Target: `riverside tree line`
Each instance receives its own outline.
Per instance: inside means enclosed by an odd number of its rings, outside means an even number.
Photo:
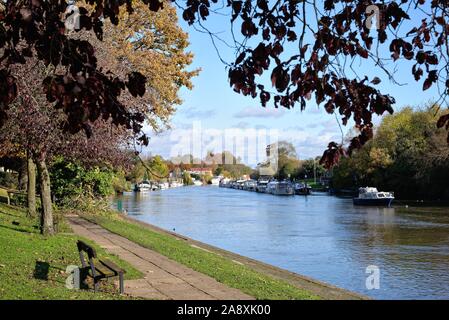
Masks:
[[[449,149],[446,143],[446,134],[444,130],[437,128],[436,124],[443,112],[439,106],[431,105],[420,108],[406,107],[392,115],[384,117],[380,125],[375,131],[374,138],[357,151],[350,157],[342,158],[339,164],[332,169],[332,186],[336,189],[352,189],[363,186],[375,186],[382,190],[394,191],[396,196],[401,199],[449,199],[449,186],[447,182],[449,178]]]

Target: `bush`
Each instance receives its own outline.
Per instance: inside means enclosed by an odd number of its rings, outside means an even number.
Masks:
[[[88,198],[92,199],[99,198],[103,198],[114,193],[113,183],[114,173],[110,170],[97,168],[87,169],[79,164],[71,162],[68,162],[61,158],[58,158],[52,165],[50,171],[52,186],[52,190],[58,204],[66,205],[70,203],[71,205]]]
[[[124,173],[116,173],[113,177],[112,182],[112,186],[115,192],[118,193],[122,193],[125,191],[130,191],[132,190],[132,186],[131,182],[127,181],[125,176]]]

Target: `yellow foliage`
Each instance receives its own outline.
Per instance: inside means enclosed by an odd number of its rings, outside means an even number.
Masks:
[[[199,74],[199,69],[191,71],[187,69],[193,60],[193,54],[185,50],[189,45],[187,33],[183,31],[179,25],[176,10],[168,0],[164,2],[164,9],[154,13],[141,1],[133,1],[134,12],[130,14],[122,7],[119,16],[119,22],[117,26],[111,24],[109,20],[105,21],[103,41],[92,41],[97,49],[97,56],[101,65],[117,74],[126,74],[132,71],[138,71],[147,77],[147,92],[143,98],[126,97],[128,106],[144,112],[147,116],[147,120],[154,130],[160,130],[160,124],[168,126],[170,117],[176,110],[175,106],[182,103],[178,93],[182,87],[193,89],[191,78]],[[90,8],[87,4],[83,4],[86,8]]]

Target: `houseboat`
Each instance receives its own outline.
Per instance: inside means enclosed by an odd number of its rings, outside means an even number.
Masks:
[[[279,182],[275,180],[273,180],[267,184],[267,191],[265,192],[275,195],[294,195],[294,188],[290,181],[283,181]]]
[[[267,192],[267,186],[269,182],[269,180],[267,179],[259,179],[257,183],[256,190],[258,192],[263,193]]]
[[[235,184],[235,189],[243,190],[243,187],[246,180],[237,180]]]
[[[296,183],[294,186],[295,194],[300,195],[310,195],[311,193],[311,186],[310,186],[306,183]]]
[[[243,189],[249,191],[256,191],[257,183],[255,180],[248,180],[243,183]]]
[[[353,198],[353,205],[379,206],[385,206],[389,207],[394,199],[394,194],[391,192],[378,192],[377,188],[371,187],[366,187],[362,188],[359,188],[359,194],[357,198]]]
[[[170,188],[175,188],[184,186],[185,185],[181,182],[175,181],[171,182],[170,183]]]
[[[219,187],[229,188],[231,187],[231,183],[232,183],[230,179],[226,178],[222,178],[219,183]]]
[[[137,192],[144,192],[151,191],[152,189],[152,185],[149,181],[145,180],[140,183],[136,184],[135,183],[134,191]]]
[[[169,189],[170,185],[168,182],[162,182],[158,184],[160,190],[164,190]]]

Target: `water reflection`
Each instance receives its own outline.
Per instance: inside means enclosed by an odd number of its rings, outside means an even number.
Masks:
[[[342,287],[378,298],[449,298],[449,276],[446,272],[449,266],[449,214],[447,208],[379,208],[353,207],[351,199],[342,199],[325,195],[281,197],[214,187],[187,187],[142,194],[128,193],[115,199],[122,201],[122,207],[137,219],[148,222],[169,230],[175,228],[177,232],[201,241]],[[377,265],[381,271],[380,289],[368,291],[365,287],[365,270],[368,265]]]

